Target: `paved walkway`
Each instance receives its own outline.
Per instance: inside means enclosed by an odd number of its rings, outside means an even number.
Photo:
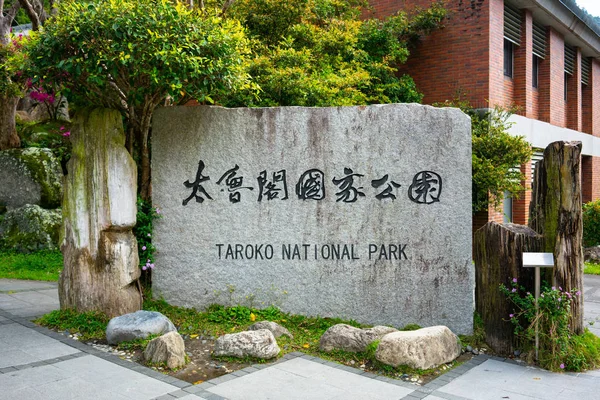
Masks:
[[[169,399],[244,400],[277,399],[369,400],[408,399],[444,400],[531,399],[598,399],[600,388],[600,370],[579,374],[559,374],[521,365],[510,360],[480,355],[422,387],[368,373],[299,353],[288,354],[276,363],[256,365],[197,385],[193,385],[134,363],[126,361],[34,324],[29,320],[59,307],[56,283],[32,282],[0,279],[0,400],[39,399]],[[596,324],[589,327],[600,334],[600,277],[585,275],[586,321]]]

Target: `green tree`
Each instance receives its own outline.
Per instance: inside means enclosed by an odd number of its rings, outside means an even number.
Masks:
[[[505,192],[509,192],[517,198],[525,189],[520,182],[525,181],[525,176],[520,170],[520,165],[528,163],[531,159],[532,150],[530,145],[523,136],[513,136],[507,132],[512,124],[507,120],[514,110],[508,110],[498,107],[486,110],[473,109],[468,101],[457,99],[451,102],[436,104],[436,106],[457,107],[471,117],[472,139],[473,212],[484,211],[490,207],[498,208],[503,201]]]
[[[56,16],[48,20],[42,33],[33,40],[29,50],[35,76],[40,80],[63,83],[65,93],[71,102],[119,109],[128,123],[127,144],[129,151],[138,150],[140,162],[140,191],[143,198],[148,199],[151,193],[150,178],[150,156],[149,139],[151,118],[156,107],[162,104],[174,104],[194,98],[202,102],[212,102],[214,96],[247,85],[247,75],[244,69],[244,60],[249,48],[243,29],[236,20],[219,18],[215,9],[194,9],[183,3],[164,0],[100,0],[92,3],[72,0],[65,0],[58,3]]]
[[[17,103],[22,90],[21,73],[20,68],[23,64],[20,39],[11,37],[10,30],[19,12],[26,16],[32,23],[34,31],[48,18],[44,8],[43,0],[0,0],[0,150],[18,147],[20,146],[20,140],[16,132],[15,119]]]
[[[444,8],[436,2],[427,10],[409,14],[402,12],[383,20],[361,18],[361,12],[367,4],[364,0],[299,0],[290,2],[285,0],[238,0],[232,4],[227,12],[229,16],[240,20],[253,40],[253,57],[249,64],[249,73],[261,89],[258,97],[249,89],[231,94],[221,100],[227,106],[332,106],[403,102],[420,102],[422,97],[412,79],[407,75],[398,76],[397,66],[407,61],[410,44],[423,35],[440,26],[446,15]]]

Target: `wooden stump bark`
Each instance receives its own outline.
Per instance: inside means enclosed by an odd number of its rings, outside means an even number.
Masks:
[[[506,296],[500,292],[499,287],[501,283],[509,287],[512,279],[517,277],[518,283],[533,293],[534,289],[534,269],[523,269],[522,264],[522,252],[539,252],[542,245],[542,237],[526,226],[514,224],[499,224],[495,222],[489,222],[475,233],[474,244],[475,277],[476,281],[475,296],[476,310],[483,319],[486,337],[486,342],[492,349],[500,354],[511,355],[516,348],[517,344],[514,334],[514,327],[509,320],[509,314],[513,312],[514,306]]]
[[[545,149],[543,160],[539,161],[536,166],[532,197],[530,208],[530,227],[544,237],[542,251],[554,253],[555,267],[551,270],[545,271],[541,278],[556,287],[561,287],[565,292],[576,288],[583,292],[583,258],[582,237],[583,233],[580,171],[582,142],[568,142],[560,141],[552,143]],[[583,295],[574,298],[571,304],[571,328],[574,333],[579,334],[583,333]]]
[[[72,156],[68,164],[68,174],[65,180],[63,204],[63,236],[61,248],[64,256],[64,268],[59,281],[59,298],[62,309],[70,308],[80,311],[99,310],[112,317],[140,310],[142,301],[138,280],[140,272],[136,238],[131,231],[136,222],[136,211],[137,173],[135,163],[125,148],[125,137],[120,113],[114,110],[99,109],[95,110],[82,110],[75,121],[71,134]]]

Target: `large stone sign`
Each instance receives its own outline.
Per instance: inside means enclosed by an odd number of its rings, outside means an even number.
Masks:
[[[292,313],[349,318],[366,323],[402,326],[413,322],[423,326],[446,325],[458,334],[472,331],[474,269],[471,259],[471,139],[469,118],[457,109],[441,109],[411,104],[395,104],[360,107],[231,109],[215,107],[176,107],[157,110],[153,124],[153,200],[162,210],[163,218],[157,221],[153,240],[158,250],[153,277],[153,293],[174,304],[203,308],[213,303],[266,307],[272,304]]]

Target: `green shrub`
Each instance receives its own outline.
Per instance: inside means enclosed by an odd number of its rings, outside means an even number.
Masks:
[[[565,370],[570,371],[580,371],[594,368],[600,365],[600,339],[586,331],[583,335],[576,335],[572,333],[569,326],[571,305],[572,299],[581,295],[580,290],[563,291],[561,287],[544,288],[537,301],[530,292],[526,292],[524,287],[518,285],[517,279],[513,278],[511,284],[511,289],[501,284],[500,289],[515,306],[515,311],[506,317],[513,323],[515,328],[514,332],[526,350],[534,347],[537,326],[539,341],[539,365],[553,371]]]
[[[583,204],[583,243],[585,247],[600,246],[600,200],[590,202]]]

